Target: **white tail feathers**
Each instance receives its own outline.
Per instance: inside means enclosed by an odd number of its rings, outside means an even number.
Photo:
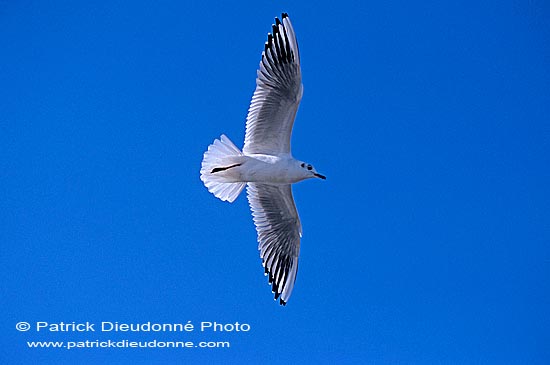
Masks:
[[[246,182],[235,181],[231,177],[226,171],[234,167],[240,166],[243,161],[242,153],[231,141],[227,136],[221,135],[220,140],[216,139],[208,148],[204,155],[200,172],[200,177],[204,184],[210,192],[223,201],[233,202],[239,195],[245,186]]]

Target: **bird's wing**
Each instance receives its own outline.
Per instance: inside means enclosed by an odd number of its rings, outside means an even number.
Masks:
[[[266,275],[269,275],[269,280],[276,299],[280,297],[280,304],[285,305],[291,294],[296,278],[300,245],[300,239],[302,234],[301,225],[292,194],[291,185],[277,185],[254,183],[247,183],[247,194],[258,236],[259,248]]]
[[[301,73],[299,52],[295,34],[287,14],[282,14],[282,22],[276,17],[276,24],[272,26],[273,35],[269,34],[257,73],[256,88],[249,109],[247,117],[245,139],[243,151],[246,154],[270,154],[274,155],[290,153],[290,138],[295,117],[302,95]]]

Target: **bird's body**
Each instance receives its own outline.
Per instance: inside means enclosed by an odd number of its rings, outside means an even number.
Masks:
[[[301,162],[288,155],[284,156],[280,156],[263,154],[254,154],[250,155],[243,155],[233,159],[231,161],[227,168],[221,167],[217,167],[221,170],[214,172],[223,177],[229,182],[252,182],[276,184],[291,184],[313,177],[300,166]]]
[[[282,23],[278,18],[273,26],[273,35],[269,34],[258,72],[257,86],[252,99],[247,118],[245,141],[242,152],[224,135],[214,141],[205,152],[201,168],[201,179],[210,192],[222,200],[232,202],[236,199],[246,185],[247,194],[258,236],[260,254],[267,275],[276,299],[280,297],[281,304],[285,304],[290,296],[296,277],[302,228],[292,195],[291,184],[314,177],[324,179],[311,165],[293,158],[290,151],[290,138],[295,117],[303,92],[298,47],[294,31],[287,14],[282,14]]]

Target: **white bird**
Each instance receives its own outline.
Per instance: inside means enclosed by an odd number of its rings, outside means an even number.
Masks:
[[[282,13],[282,21],[277,18],[268,37],[257,74],[256,87],[247,115],[245,140],[242,152],[223,134],[210,145],[204,155],[200,172],[202,180],[210,192],[223,201],[234,202],[246,184],[248,199],[258,236],[260,256],[276,299],[280,297],[280,304],[285,306],[291,294],[296,277],[302,230],[292,193],[291,184],[310,178],[327,179],[315,170],[312,165],[292,158],[290,147],[290,139],[295,116],[303,93],[298,45],[288,14]]]

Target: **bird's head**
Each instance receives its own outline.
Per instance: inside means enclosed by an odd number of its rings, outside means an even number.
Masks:
[[[304,172],[306,176],[306,178],[311,178],[316,177],[324,180],[327,178],[323,175],[318,173],[314,167],[310,164],[304,162],[300,162],[300,168],[305,171]]]

